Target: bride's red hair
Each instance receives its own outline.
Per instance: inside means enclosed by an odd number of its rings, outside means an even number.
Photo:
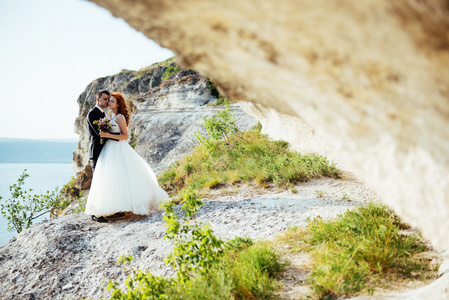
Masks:
[[[118,107],[118,113],[116,114],[122,114],[125,118],[127,126],[128,126],[130,117],[129,116],[125,100],[122,94],[118,92],[113,92],[109,95],[115,98],[116,98]]]

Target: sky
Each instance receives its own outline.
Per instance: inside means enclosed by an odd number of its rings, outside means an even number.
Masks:
[[[0,138],[63,139],[78,139],[74,131],[74,121],[78,114],[77,98],[90,82],[98,78],[118,73],[123,69],[136,70],[166,59],[175,55],[169,50],[161,47],[131,27],[121,19],[115,18],[106,10],[90,2],[83,0],[0,0]]]

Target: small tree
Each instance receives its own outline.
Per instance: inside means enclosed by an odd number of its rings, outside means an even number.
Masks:
[[[190,287],[190,280],[194,278],[196,273],[206,277],[208,273],[224,254],[224,249],[225,244],[220,238],[216,237],[209,225],[196,220],[196,216],[200,209],[204,204],[197,196],[196,192],[192,190],[188,190],[184,195],[180,215],[175,210],[176,203],[172,202],[164,202],[159,206],[165,210],[163,219],[166,223],[166,234],[164,238],[170,241],[174,247],[173,252],[168,255],[163,261],[177,270],[176,276],[172,279],[167,279],[163,277],[153,275],[151,272],[134,271],[134,277],[129,276],[126,281],[127,291],[120,290],[118,282],[110,281],[108,286],[108,290],[112,290],[112,295],[110,299],[183,299],[185,298],[172,298],[165,293],[169,290],[174,288],[183,293]],[[125,263],[134,259],[130,256],[122,256],[118,262]]]
[[[187,190],[184,195],[184,199],[181,203],[182,205],[181,209],[184,213],[184,218],[180,218],[174,209],[175,202],[167,202],[162,205],[165,210],[165,214],[163,218],[167,226],[165,239],[169,240],[174,246],[173,252],[168,255],[165,260],[166,263],[177,269],[178,280],[185,281],[189,280],[189,276],[193,274],[194,270],[204,275],[211,267],[223,254],[223,241],[215,236],[209,225],[194,220],[197,214],[204,203],[197,198],[196,192],[192,190]]]
[[[232,115],[230,111],[230,102],[226,99],[224,103],[226,108],[218,112],[216,116],[211,117],[207,119],[203,117],[203,123],[207,132],[208,138],[198,131],[195,136],[200,143],[205,145],[210,150],[214,149],[216,145],[215,142],[216,141],[222,140],[225,145],[230,145],[230,136],[239,132],[239,130],[236,124],[236,120],[235,115]]]
[[[7,221],[8,223],[7,230],[12,231],[14,230],[18,233],[25,229],[29,228],[34,220],[43,215],[50,212],[53,208],[59,208],[60,204],[60,197],[57,188],[51,192],[47,191],[46,194],[34,195],[36,194],[31,194],[32,189],[26,190],[23,188],[26,178],[29,177],[25,169],[17,182],[9,187],[11,194],[10,198],[2,201],[2,196],[0,196],[0,212]]]

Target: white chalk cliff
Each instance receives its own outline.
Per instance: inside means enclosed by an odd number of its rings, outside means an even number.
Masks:
[[[103,89],[122,92],[126,97],[128,105],[132,111],[130,122],[128,129],[131,139],[136,139],[135,149],[150,165],[157,174],[188,153],[197,143],[194,133],[198,131],[204,132],[203,117],[207,118],[216,114],[219,110],[223,109],[223,105],[210,105],[217,101],[218,93],[212,88],[208,79],[191,70],[182,70],[163,80],[164,72],[168,67],[156,65],[137,71],[126,71],[110,76],[100,78],[90,83],[79,97],[77,101],[79,105],[79,114],[75,122],[75,131],[79,136],[78,146],[74,153],[73,167],[76,173],[81,172],[88,163],[88,151],[89,133],[87,129],[86,117],[88,112],[95,104],[95,96],[96,92]],[[243,112],[237,104],[232,104],[231,113],[235,115],[240,129],[247,130],[257,124],[257,119]]]

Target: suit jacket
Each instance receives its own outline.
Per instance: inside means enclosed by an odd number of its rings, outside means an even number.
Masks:
[[[97,125],[93,124],[94,121],[105,117],[105,113],[100,111],[101,110],[97,107],[93,107],[95,108],[91,109],[87,116],[87,121],[90,135],[89,142],[89,159],[94,161],[98,161],[97,160],[104,145],[100,143],[100,138],[101,138],[99,130]]]

